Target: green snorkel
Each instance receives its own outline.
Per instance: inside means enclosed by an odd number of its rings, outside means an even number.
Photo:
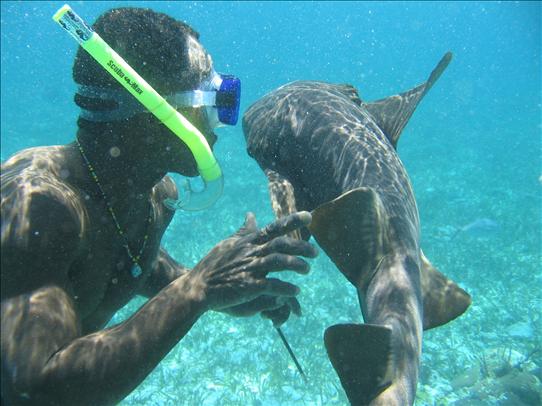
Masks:
[[[80,45],[84,49],[129,92],[189,147],[197,163],[198,169],[205,185],[202,191],[196,192],[192,190],[188,181],[183,187],[183,191],[179,190],[179,195],[185,195],[177,201],[168,198],[165,203],[170,209],[199,210],[204,209],[212,205],[222,195],[223,185],[223,177],[221,169],[210,148],[205,138],[198,129],[176,110],[159,94],[119,55],[66,4],[54,14],[53,20],[73,36]]]

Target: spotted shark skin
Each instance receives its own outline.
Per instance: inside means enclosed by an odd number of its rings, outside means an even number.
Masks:
[[[249,155],[255,159],[268,177],[271,202],[277,218],[298,210],[312,211],[313,220],[309,228],[296,233],[294,237],[307,239],[312,235],[347,279],[356,287],[365,324],[342,324],[329,327],[323,336],[329,356],[352,405],[410,405],[414,402],[420,362],[423,330],[444,324],[464,313],[471,303],[469,295],[435,268],[424,255],[420,247],[420,228],[418,211],[414,194],[408,175],[396,151],[399,136],[418,104],[449,64],[452,54],[447,52],[435,68],[426,82],[406,92],[370,103],[362,102],[354,86],[312,81],[299,81],[282,86],[261,98],[248,109],[243,118],[243,127]]]

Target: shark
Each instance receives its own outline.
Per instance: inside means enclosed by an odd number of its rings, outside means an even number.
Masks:
[[[425,256],[420,246],[420,220],[414,192],[405,168],[397,153],[397,146],[400,135],[420,102],[451,62],[452,55],[449,51],[442,57],[425,82],[407,91],[371,102],[363,101],[355,87],[349,84],[334,84],[322,81],[297,81],[283,85],[267,94],[251,105],[243,116],[243,129],[249,154],[266,174],[272,208],[278,218],[302,209],[312,212],[312,222],[308,227],[294,232],[293,237],[307,239],[312,236],[356,290],[364,322],[331,325],[324,331],[324,342],[328,356],[352,405],[413,405],[419,373],[423,331],[445,324],[463,314],[471,304],[470,295],[436,268]]]

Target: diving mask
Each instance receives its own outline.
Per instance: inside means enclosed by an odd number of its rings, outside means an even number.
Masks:
[[[223,125],[235,125],[238,120],[241,88],[239,79],[231,75],[223,75],[212,71],[209,79],[204,81],[197,90],[178,92],[166,98],[173,105],[179,107],[183,106],[188,107],[207,107],[208,114],[213,128]]]
[[[238,122],[241,88],[239,79],[231,75],[224,75],[217,73],[213,70],[209,78],[203,82],[196,90],[178,92],[163,96],[174,109],[186,107],[205,107],[210,127],[214,128],[225,125],[234,125]],[[88,99],[98,99],[108,101],[108,109],[93,110],[89,108],[82,108],[80,114],[82,118],[88,121],[98,122],[117,121],[129,118],[136,114],[148,112],[146,108],[122,89],[113,89],[96,86],[80,85],[77,91],[78,95]]]

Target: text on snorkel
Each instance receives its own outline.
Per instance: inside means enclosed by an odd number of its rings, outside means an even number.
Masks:
[[[136,81],[132,80],[123,72],[121,68],[116,65],[113,61],[114,60],[109,60],[107,67],[111,68],[111,70],[115,72],[119,77],[124,79],[131,88],[139,94],[141,94],[143,91],[138,85]]]

